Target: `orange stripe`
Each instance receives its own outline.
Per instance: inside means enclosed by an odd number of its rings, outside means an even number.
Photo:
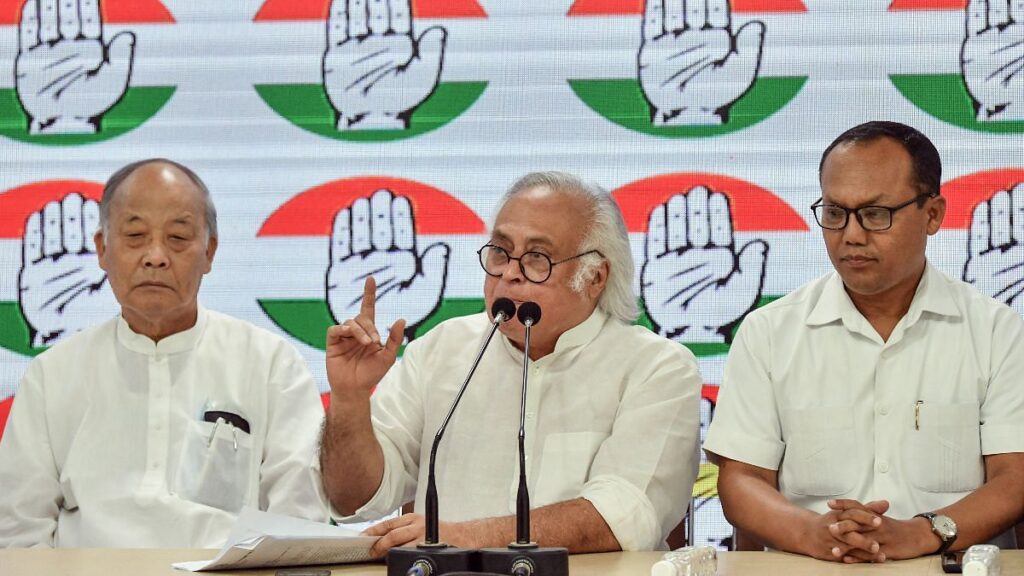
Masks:
[[[942,194],[946,197],[947,211],[942,226],[942,230],[957,229],[969,229],[973,210],[980,202],[988,200],[998,191],[1011,190],[1019,183],[1024,183],[1024,169],[1012,168],[978,172],[960,177],[950,181],[942,186]]]
[[[313,20],[325,21],[328,15],[330,1],[326,0],[267,0],[261,7],[253,20],[258,21]],[[411,4],[413,16],[421,18],[484,18],[488,16],[476,0],[412,0]]]
[[[576,0],[567,13],[571,16],[626,15],[638,15],[643,12],[644,0]],[[733,13],[800,13],[808,11],[801,0],[732,0],[731,5]]]
[[[627,228],[631,232],[646,232],[650,214],[655,206],[665,202],[673,195],[687,193],[696,186],[704,186],[715,192],[724,193],[730,200],[734,230],[738,232],[757,231],[810,231],[804,219],[791,207],[769,191],[745,181],[721,175],[698,173],[676,173],[656,176],[628,184],[612,192],[621,207]]]
[[[105,24],[159,23],[174,23],[175,19],[163,4],[158,0],[100,0],[101,15]],[[20,22],[22,7],[25,0],[0,0],[0,25],[16,25]]]
[[[376,190],[387,189],[411,200],[417,234],[481,234],[485,232],[484,223],[472,210],[450,195],[438,189],[415,181],[388,177],[360,177],[329,182],[301,193],[282,205],[267,218],[256,236],[329,236],[332,231],[334,217],[341,209],[349,207],[357,198],[369,198]]]
[[[95,182],[71,180],[56,180],[32,183],[8,190],[0,195],[0,238],[15,238],[20,240],[23,236],[25,222],[31,213],[41,210],[48,201],[61,199],[70,192],[78,192],[87,198],[99,201],[102,196],[103,185]]]

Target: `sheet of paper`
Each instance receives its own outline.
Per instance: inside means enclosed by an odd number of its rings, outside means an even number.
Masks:
[[[214,559],[209,560],[173,563],[173,567],[180,570],[194,571],[212,571],[216,570],[345,563],[370,561],[369,550],[379,537],[361,536],[356,532],[347,528],[269,513],[247,508],[242,511],[224,547]]]

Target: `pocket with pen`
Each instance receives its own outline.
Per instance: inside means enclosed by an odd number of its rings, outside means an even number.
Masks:
[[[915,409],[914,427],[905,434],[904,456],[909,479],[914,486],[927,492],[942,493],[968,492],[980,486],[985,480],[980,441],[980,408],[977,403],[945,404],[922,402]]]
[[[184,499],[232,512],[238,512],[247,501],[252,453],[251,435],[221,419],[216,422],[191,421],[188,427],[176,476],[175,491],[178,496]]]

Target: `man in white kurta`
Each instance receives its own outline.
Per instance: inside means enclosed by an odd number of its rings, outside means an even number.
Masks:
[[[681,518],[690,498],[687,479],[694,477],[699,459],[692,440],[699,424],[694,406],[699,402],[700,378],[690,351],[639,326],[629,326],[596,309],[588,319],[561,335],[553,352],[531,364],[526,412],[526,468],[532,506],[546,506],[581,496],[595,506],[624,550],[658,549]],[[408,346],[402,360],[381,382],[373,398],[373,425],[385,453],[384,478],[376,495],[354,515],[363,520],[375,519],[415,499],[415,510],[423,510],[429,453],[433,439],[474,358],[465,345],[482,341],[491,324],[483,314],[448,320]],[[523,352],[500,333],[485,353],[438,450],[437,469],[440,515],[453,522],[515,514],[518,483],[517,437],[519,425]]]
[[[992,541],[1004,547],[1014,545],[1010,529],[1024,514],[1024,322],[1012,309],[930,266],[925,256],[927,237],[938,232],[945,214],[945,200],[940,193],[941,164],[937,150],[924,135],[907,125],[878,121],[854,127],[840,135],[823,153],[820,175],[822,198],[812,206],[835,271],[752,313],[745,319],[731,348],[716,409],[703,447],[720,468],[718,486],[725,513],[739,533],[774,548],[840,562],[874,562],[915,557]],[[988,205],[982,204],[975,217],[988,219]],[[989,241],[975,232],[971,242]]]
[[[489,242],[478,252],[486,277],[483,291],[488,311],[497,299],[536,303],[542,311],[541,321],[532,328],[525,428],[526,476],[531,498],[531,536],[542,546],[565,546],[570,552],[657,549],[682,518],[690,498],[698,464],[700,377],[694,357],[686,348],[630,324],[637,314],[629,240],[617,206],[607,193],[569,174],[533,173],[519,180],[501,201]],[[405,331],[399,319],[383,344],[375,326],[375,303],[380,294],[372,277],[352,275],[363,287],[361,313],[328,331],[327,367],[332,393],[321,453],[325,488],[338,512],[356,520],[377,517],[410,500],[417,510],[369,528],[368,533],[381,536],[372,552],[423,541],[425,483],[432,440],[492,323],[487,314],[449,320],[409,345],[400,364],[394,362]],[[517,443],[521,402],[525,327],[515,318],[500,325],[451,421],[438,450],[436,478],[439,497],[440,539],[463,548],[502,547],[514,540],[518,468]],[[352,240],[378,237],[377,219],[352,219]],[[411,229],[411,222],[398,221],[395,228]],[[398,285],[385,277],[386,292]]]
[[[228,316],[201,309],[194,327],[156,342],[133,331],[121,317],[76,334],[40,355],[30,366],[19,387],[0,448],[0,485],[5,487],[0,503],[0,546],[117,547],[220,547],[243,505],[293,516],[326,520],[314,466],[316,441],[323,412],[314,384],[302,357],[279,336]],[[229,424],[203,421],[206,411],[230,412],[247,420],[249,433]]]
[[[243,505],[322,521],[327,517],[315,456],[317,435],[324,416],[313,380],[297,351],[280,337],[241,321],[199,307],[197,297],[202,276],[210,270],[217,245],[216,213],[206,186],[190,169],[168,160],[146,160],[123,167],[107,182],[100,208],[100,230],[95,233],[96,255],[122,311],[119,317],[65,339],[32,361],[18,390],[0,447],[0,546],[127,547],[219,547],[224,543]]]

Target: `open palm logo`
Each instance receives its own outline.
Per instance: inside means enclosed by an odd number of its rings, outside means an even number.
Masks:
[[[478,246],[476,239],[484,234],[484,223],[464,204],[441,190],[415,181],[387,177],[367,176],[329,182],[296,195],[265,219],[257,238],[293,239],[305,243],[295,254],[309,253],[312,244],[319,244],[320,257],[310,258],[309,266],[320,266],[317,276],[323,279],[319,287],[309,287],[317,297],[304,299],[262,298],[258,302],[270,319],[289,335],[323,350],[326,327],[356,315],[360,308],[366,276],[373,275],[377,283],[376,304],[378,331],[385,335],[398,318],[406,319],[406,338],[411,340],[446,318],[484,310],[482,298],[454,298],[446,294],[455,244],[460,236],[473,235],[473,241],[459,243],[459,248],[468,254]]]
[[[579,98],[596,112],[611,121],[636,131],[663,137],[701,137],[733,132],[757,123],[778,111],[798,93],[805,81],[804,77],[762,77],[760,70],[769,33],[765,24],[755,18],[739,24],[729,0],[692,0],[684,3],[661,0],[644,0],[641,14],[636,14],[634,2],[610,2],[602,0],[577,0],[570,9],[569,16],[628,17],[637,21],[637,49],[633,55],[635,74],[633,78],[575,79],[568,81]],[[806,12],[800,0],[788,0],[780,2],[747,2],[746,12]]]
[[[32,356],[85,328],[98,324],[116,315],[119,308],[96,256],[94,237],[99,225],[99,202],[103,185],[91,181],[40,181],[0,193],[0,211],[4,216],[0,223],[0,236],[20,243],[20,262],[16,286],[3,287],[15,296],[9,301],[0,301],[0,346],[18,354]]]
[[[958,61],[958,70],[954,73],[894,74],[889,78],[899,91],[918,108],[943,121],[969,130],[992,133],[1024,133],[1024,2],[1003,0],[965,0],[963,8],[958,9],[963,24],[958,53],[951,51],[950,56]],[[930,8],[935,10],[945,8],[948,3],[937,0],[925,1],[894,0],[889,7],[892,12]],[[927,19],[928,11],[918,17]]]
[[[151,0],[130,4],[125,0],[42,0],[24,0],[17,23],[18,51],[14,61],[14,98],[0,98],[0,116],[22,120],[0,126],[0,134],[20,141],[48,145],[86,144],[113,138],[136,127],[158,112],[175,91],[173,87],[132,86],[132,80],[138,36],[130,29],[111,34],[105,31],[105,23],[156,22],[173,23],[173,18],[159,2]]]
[[[265,84],[255,86],[259,95],[276,112],[296,125],[319,135],[341,140],[376,142],[409,138],[440,127],[465,112],[479,97],[486,87],[486,82],[446,82],[443,74],[449,31],[441,24],[425,25],[422,20],[440,18],[482,18],[487,16],[474,0],[433,0],[414,2],[410,0],[383,0],[368,2],[344,0],[267,0],[256,15],[255,21],[314,20],[324,38],[323,50],[319,55],[321,75],[314,81],[298,84]]]

